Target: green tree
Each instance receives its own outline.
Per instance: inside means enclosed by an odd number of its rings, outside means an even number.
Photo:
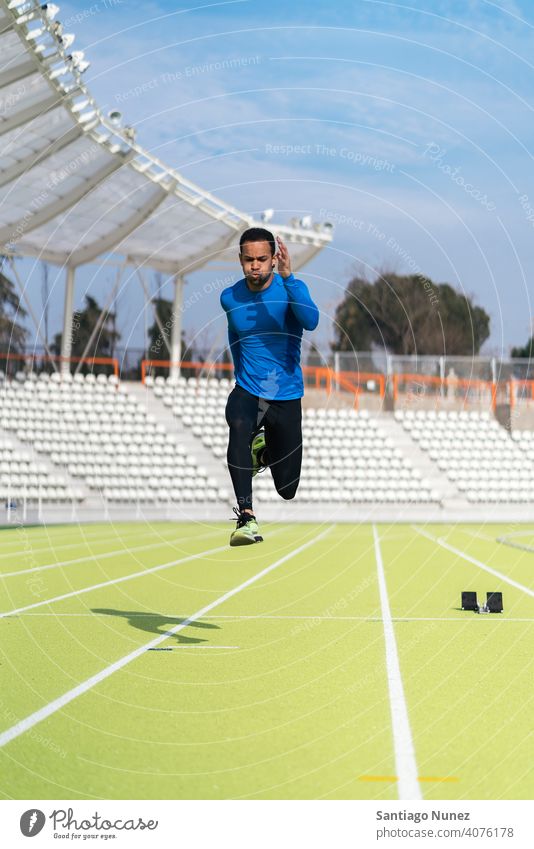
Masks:
[[[511,352],[511,358],[517,358],[534,359],[534,334],[527,343],[523,346],[516,347],[512,347]]]
[[[162,333],[156,319],[148,330],[148,358],[155,360],[171,360],[170,353],[172,329],[175,320],[172,301],[162,298],[153,299],[155,312],[158,317],[164,332]],[[185,338],[184,332],[182,329],[181,338],[181,360],[191,358]]]
[[[311,342],[309,348],[309,350],[306,361],[306,365],[310,367],[324,367],[328,364],[318,348],[315,343]]]
[[[472,299],[458,292],[448,284],[436,284],[421,275],[402,276],[386,270],[371,282],[359,276],[350,281],[344,297],[336,311],[334,350],[369,350],[374,344],[396,354],[469,355],[477,354],[490,333],[490,317],[482,308],[474,305]]]
[[[4,258],[0,257],[0,352],[5,353],[23,353],[28,332],[20,322],[26,317],[26,312],[22,307],[11,280],[2,271]]]
[[[153,301],[155,313],[158,317],[164,331],[163,335],[155,319],[153,323],[148,329],[148,358],[155,360],[170,360],[170,341],[172,322],[173,320],[172,301],[162,298],[154,298]]]
[[[120,334],[115,328],[115,314],[110,311],[104,312],[97,302],[93,297],[85,295],[85,306],[83,310],[74,312],[72,327],[72,343],[71,356],[76,357],[82,356],[97,323],[101,319],[101,324],[94,340],[86,356],[91,357],[112,357],[116,343],[120,338]],[[62,333],[55,334],[52,352],[58,355],[61,353]]]

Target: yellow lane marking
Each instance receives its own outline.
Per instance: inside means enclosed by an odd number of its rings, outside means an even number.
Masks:
[[[362,776],[357,780],[373,782],[393,782],[397,781],[397,776],[381,776],[366,775]],[[443,777],[437,776],[424,776],[417,779],[420,782],[454,782],[460,780],[456,777],[448,776]]]

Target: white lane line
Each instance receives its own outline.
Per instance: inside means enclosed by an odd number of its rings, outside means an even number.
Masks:
[[[118,578],[103,582],[49,599],[9,611],[0,613],[0,619],[15,615],[24,611],[38,607],[48,605],[61,600],[86,593],[98,589],[127,581],[153,573],[183,563],[206,556],[223,551],[228,550],[228,545],[225,545],[172,561]]]
[[[44,551],[57,550],[65,548],[74,548],[78,545],[90,545],[91,543],[110,542],[116,542],[121,541],[121,536],[117,533],[111,535],[94,533],[89,534],[85,534],[78,529],[78,538],[73,542],[66,542],[59,545],[55,545],[54,535],[41,539],[35,539],[27,534],[24,525],[19,529],[15,528],[18,532],[26,537],[26,544],[24,548],[13,549],[13,551],[4,551],[0,555],[0,559],[3,560],[7,557],[22,557],[30,552],[33,554],[40,554]],[[140,529],[129,534],[128,537],[132,536],[142,536],[144,532]],[[49,543],[41,548],[33,548],[33,543],[45,542]],[[72,535],[65,536],[56,534],[56,539],[70,539]],[[143,535],[148,536],[155,533],[155,531],[146,531]],[[21,543],[17,540],[13,540],[13,545]],[[7,549],[9,543],[1,546]]]
[[[378,532],[376,527],[373,523],[373,530],[376,564],[381,607],[383,620],[386,656],[386,663],[393,734],[398,793],[400,800],[423,799],[418,778],[418,770],[401,675],[395,636],[388,598]]]
[[[534,551],[534,547],[526,545],[519,543],[512,542],[505,537],[499,537],[495,539],[498,543],[517,549],[533,553]]]
[[[37,538],[27,533],[29,529],[25,526],[13,526],[13,530],[21,537],[17,540],[7,541],[2,537],[2,547],[5,551],[0,555],[3,559],[7,557],[27,554],[33,544],[45,543],[49,544],[39,549],[31,549],[35,551],[46,551],[54,547],[55,540],[63,540],[76,539],[72,543],[64,542],[57,548],[65,548],[92,542],[97,542],[103,538],[102,533],[109,540],[121,541],[121,532],[110,534],[109,528],[99,532],[83,533],[83,529],[88,525],[81,525],[76,528],[77,537],[74,536],[75,532],[55,532],[60,526],[53,526],[49,535]],[[122,532],[122,536],[139,535],[143,533],[142,529],[134,530],[132,522],[132,534]],[[7,546],[16,544],[20,546],[21,542],[26,546],[21,549],[8,550]],[[146,529],[146,535],[154,534],[158,531]],[[167,528],[167,533],[171,529]],[[26,543],[23,538],[26,538]]]
[[[41,548],[33,548],[30,539],[28,539],[28,545],[22,550],[7,551],[0,554],[0,559],[22,557],[39,553],[54,551],[93,544],[98,544],[108,542],[122,542],[120,535],[116,534],[112,536],[101,536],[97,534],[93,534],[89,536],[80,535],[79,539],[75,542],[59,545],[55,545],[52,539],[49,545]],[[133,536],[143,535],[145,537],[155,534],[153,533],[139,531],[127,536],[129,540]]]
[[[42,708],[26,717],[7,730],[0,734],[0,748],[59,710],[79,696],[83,694],[137,658],[146,653],[148,649],[156,647],[217,607],[295,556],[322,539],[335,527],[331,526],[309,541],[276,561],[242,583],[194,613],[181,623],[116,661],[85,681],[65,693]]]
[[[42,571],[92,560],[98,561],[121,554],[129,554],[137,551],[141,551],[187,541],[193,539],[198,538],[198,534],[197,536],[181,537],[174,539],[155,542],[133,547],[124,547],[103,553],[93,553],[79,558],[47,564],[23,570],[5,573],[0,573],[0,578],[4,578],[22,575]],[[204,534],[204,538],[219,534],[221,530],[217,530]]]
[[[504,535],[506,538],[510,537],[533,536],[534,536],[534,529],[530,528],[531,529],[524,529],[520,531],[512,532],[508,533]]]
[[[502,573],[494,569],[463,551],[447,543],[443,540],[430,534],[418,526],[414,525],[416,532],[444,548],[445,549],[489,573],[512,586],[529,595],[534,598],[534,591],[522,584],[513,580]]]
[[[103,582],[49,599],[6,612],[0,612],[0,619],[6,618],[33,609],[88,592],[94,589],[97,589],[126,581],[152,573],[184,562],[220,551],[227,550],[228,546],[224,545],[219,547],[172,561],[119,578]],[[282,533],[284,529],[273,531],[270,538]],[[218,533],[216,530],[213,534]]]
[[[461,528],[457,530],[463,535],[468,536],[472,539],[481,539],[490,542],[495,542],[495,538],[486,534],[484,534],[478,531],[471,531]]]

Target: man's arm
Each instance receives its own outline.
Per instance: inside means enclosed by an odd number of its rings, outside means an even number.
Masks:
[[[288,295],[290,307],[295,317],[303,329],[311,331],[317,327],[319,320],[319,312],[318,308],[311,298],[308,288],[304,282],[296,278],[291,273],[291,276],[283,279],[284,286]]]
[[[292,273],[289,253],[281,238],[277,237],[278,250],[276,256],[278,263],[278,272],[281,276],[289,299],[290,306],[295,317],[304,330],[313,330],[317,327],[319,319],[319,310],[312,300],[307,286],[300,280],[296,279]]]
[[[229,346],[234,366],[234,372],[238,371],[240,359],[240,343],[238,334],[231,328],[229,314],[232,307],[230,300],[229,301],[231,289],[224,289],[220,296],[220,303],[227,316],[228,328],[228,334]]]
[[[234,373],[238,372],[240,360],[240,345],[239,338],[238,334],[229,327],[228,332],[229,345],[234,365]]]

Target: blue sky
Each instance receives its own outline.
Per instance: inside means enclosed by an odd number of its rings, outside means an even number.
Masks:
[[[311,214],[316,221],[329,217],[336,225],[333,245],[301,272],[323,312],[317,339],[325,351],[332,334],[331,319],[347,283],[357,268],[373,276],[379,268],[392,267],[401,274],[417,268],[437,282],[447,281],[474,297],[492,316],[492,334],[485,351],[505,355],[512,344],[524,343],[530,335],[533,309],[529,294],[534,238],[534,121],[534,5],[526,0],[464,0],[460,2],[412,0],[402,3],[365,0],[314,3],[247,0],[216,3],[147,2],[139,5],[111,0],[62,3],[59,18],[92,63],[84,78],[104,111],[119,109],[143,146],[205,188],[251,213],[274,207],[276,221],[285,222],[294,215]],[[140,345],[143,329],[141,288],[134,279],[119,297],[119,319],[125,342]],[[223,330],[216,295],[186,310],[183,322],[189,334]],[[75,301],[80,305],[86,288],[103,300],[114,272],[93,267],[80,272]],[[54,321],[57,325],[62,303],[62,279],[54,287]],[[204,273],[190,277],[185,292],[193,291],[210,276]],[[35,272],[34,301],[38,310],[39,275]]]

